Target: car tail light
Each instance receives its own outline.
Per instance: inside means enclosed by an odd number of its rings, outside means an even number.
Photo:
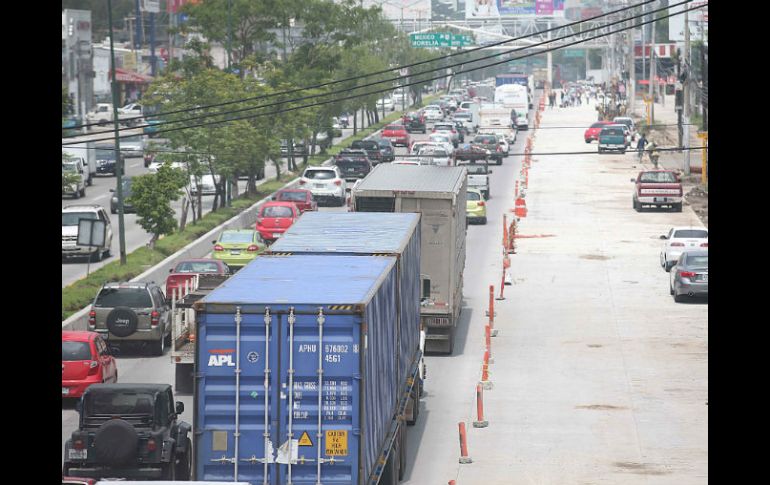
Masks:
[[[455,134],[458,132],[454,129],[452,129],[451,133],[454,134]]]
[[[157,448],[157,444],[155,440],[151,438],[147,442],[147,447],[148,451],[152,452],[156,450]]]
[[[702,243],[701,242],[700,247],[708,247],[708,243]]]
[[[338,179],[334,181],[334,184],[338,186],[341,186],[342,181],[340,180],[342,179]]]
[[[151,326],[157,326],[159,323],[159,316],[160,316],[159,312],[155,311],[152,311],[151,314]]]
[[[225,249],[220,245],[218,244],[214,246],[214,251],[219,252],[219,251],[223,251]]]
[[[95,320],[96,312],[93,310],[92,309],[89,313],[89,314],[88,324],[91,326],[95,326]]]
[[[251,244],[253,245],[248,246],[247,251],[248,252],[255,252],[259,250],[259,248],[257,245]]]
[[[497,147],[497,151],[496,149],[497,152],[501,152],[502,150],[501,146],[499,144]]]
[[[81,439],[75,439],[72,444],[74,449],[80,450],[85,449],[85,442]]]
[[[97,375],[99,370],[98,368],[99,362],[97,361],[92,360],[91,362],[90,360],[90,366],[89,370],[88,375]]]
[[[483,201],[479,201],[478,203],[477,201],[477,206],[481,206],[481,207],[485,206],[485,202]]]
[[[674,242],[670,244],[670,246],[675,247],[683,247],[684,245],[684,243],[676,242]]]
[[[685,271],[681,271],[680,274],[681,277],[690,278],[697,276],[695,272]]]
[[[302,179],[300,179],[299,184],[302,185],[306,184],[306,181]]]

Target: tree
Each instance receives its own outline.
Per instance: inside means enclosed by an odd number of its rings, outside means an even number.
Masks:
[[[168,234],[174,231],[177,227],[174,211],[171,206],[171,202],[178,199],[182,194],[182,189],[186,184],[186,177],[181,170],[171,168],[167,163],[158,168],[157,174],[146,174],[132,178],[132,192],[129,201],[136,211],[138,217],[137,221],[141,227],[152,235],[148,245],[151,249],[155,244],[161,235]]]

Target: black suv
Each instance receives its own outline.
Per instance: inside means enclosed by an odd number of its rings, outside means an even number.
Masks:
[[[138,341],[143,345],[149,345],[153,355],[163,355],[165,345],[170,345],[171,335],[170,303],[165,298],[159,286],[154,283],[107,283],[99,291],[91,307],[88,324],[88,330],[100,333],[112,348],[116,342]]]
[[[380,147],[383,162],[391,162],[395,160],[395,150],[390,140],[381,138],[376,140]]]
[[[375,140],[369,139],[371,140],[356,140],[351,143],[350,148],[355,149],[362,149],[366,151],[373,166],[383,162],[383,157],[380,148],[379,143]]]
[[[427,130],[426,128],[426,124],[423,117],[417,113],[409,113],[402,118],[404,124],[408,133],[419,132],[425,134]]]
[[[87,389],[77,404],[79,415],[79,427],[65,443],[63,475],[100,479],[110,478],[180,480],[190,480],[191,470],[192,448],[190,436],[191,425],[183,421],[178,421],[178,416],[185,410],[182,402],[174,402],[171,384],[94,384]]]

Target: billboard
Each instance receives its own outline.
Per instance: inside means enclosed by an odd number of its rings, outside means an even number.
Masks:
[[[491,19],[544,16],[564,17],[565,7],[565,0],[431,0],[431,17],[433,21],[442,20],[458,20]]]

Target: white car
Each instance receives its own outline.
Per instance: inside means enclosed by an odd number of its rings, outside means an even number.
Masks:
[[[660,263],[667,273],[676,263],[680,255],[685,251],[704,250],[708,250],[708,229],[700,227],[694,227],[687,226],[671,228],[667,235],[662,235],[659,237],[665,241],[661,249],[660,256]]]
[[[451,142],[456,149],[459,143],[459,134],[454,123],[455,122],[443,122],[441,123],[435,123],[433,128],[432,133],[439,134],[443,134],[449,137]]]
[[[436,133],[429,135],[429,140],[430,142],[442,144],[446,148],[449,153],[453,153],[454,150],[454,146],[450,137],[444,134]]]
[[[377,101],[376,107],[377,106],[377,111],[382,111],[384,107],[385,111],[394,111],[395,109],[395,104],[392,98],[382,98]]]
[[[428,105],[423,109],[423,113],[426,121],[442,121],[444,118],[444,113],[440,106],[436,105]]]
[[[219,174],[214,177],[210,174],[206,174],[200,177],[200,191],[201,195],[216,195],[216,187],[220,182],[220,178]],[[193,196],[197,195],[199,187],[195,176],[191,174],[190,179],[189,191]]]
[[[437,145],[432,146],[428,145],[422,145],[415,153],[420,157],[428,157],[433,161],[432,165],[443,166],[451,166],[451,152],[447,151],[445,147]]]
[[[631,141],[635,141],[636,135],[636,131],[635,124],[632,118],[628,117],[616,117],[612,120],[614,124],[621,124],[625,125],[629,129],[631,136]]]
[[[435,147],[444,147],[443,143],[439,143],[428,141],[414,141],[410,147],[409,154],[413,155],[417,155],[418,152],[424,147],[432,146]]]
[[[110,256],[113,234],[110,219],[103,207],[96,205],[83,204],[85,205],[68,205],[62,208],[62,258],[82,256],[88,256],[93,260],[100,261],[105,257]],[[102,246],[95,247],[77,246],[80,219],[94,219],[102,221],[105,227],[105,238]]]
[[[125,158],[139,157],[143,156],[146,143],[146,138],[143,134],[120,139],[120,148]]]
[[[337,166],[324,167],[324,166],[306,168],[299,181],[300,188],[310,190],[316,200],[330,199],[335,200],[338,206],[344,206],[346,202],[346,192],[347,186],[345,180]]]
[[[158,170],[165,162],[157,159],[151,163],[148,167],[148,172],[153,174],[158,172]],[[176,161],[171,163],[171,168],[183,170],[186,170],[186,166],[184,162]]]

